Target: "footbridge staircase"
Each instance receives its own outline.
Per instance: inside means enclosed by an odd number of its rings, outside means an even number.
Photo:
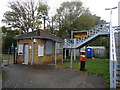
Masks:
[[[63,48],[73,48],[71,49],[79,48],[83,46],[91,41],[96,38],[100,36],[106,36],[107,34],[107,37],[110,33],[109,32],[109,23],[101,23],[95,26],[89,30],[83,30],[88,32],[88,37],[82,37],[71,39],[66,39],[64,40],[64,44]]]
[[[120,88],[120,44],[118,44],[116,43],[118,42],[120,43],[120,41],[114,41],[116,40],[114,39],[118,40],[118,37],[120,37],[120,32],[118,36],[115,36],[115,31],[118,30],[112,27],[113,32],[112,33],[114,34],[110,34],[110,23],[104,23],[106,22],[102,23],[101,23],[95,26],[89,30],[85,30],[88,32],[88,37],[70,38],[72,39],[64,39],[64,44],[63,48],[65,49],[69,49],[73,50],[74,48],[74,50],[78,48],[80,48],[84,46],[88,43],[92,41],[98,37],[101,36],[110,36],[112,42],[109,43],[111,43],[110,46],[111,47],[110,54],[110,88]]]
[[[116,76],[115,74],[116,78],[115,82],[116,80],[115,87],[119,89],[120,89],[120,26],[116,28],[115,29],[115,45],[116,49],[115,47],[116,51],[116,62],[113,64],[116,71],[116,74],[115,72]],[[116,67],[115,68],[115,66],[116,66]]]

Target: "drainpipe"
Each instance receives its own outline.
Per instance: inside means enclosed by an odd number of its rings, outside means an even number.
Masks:
[[[56,64],[57,56],[56,58],[57,50],[57,42],[55,42],[55,66],[56,68]]]
[[[31,37],[32,41],[32,57],[31,66],[33,64],[34,60],[34,39],[32,38]]]

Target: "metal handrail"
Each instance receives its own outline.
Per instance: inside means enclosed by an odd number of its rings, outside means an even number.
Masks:
[[[108,32],[109,34],[109,23],[108,23],[102,22],[104,23],[101,23],[95,26],[87,31],[88,33],[88,37],[82,37],[71,39],[65,39],[64,46],[64,48],[78,48],[76,47],[81,45],[81,43],[83,43],[87,40],[93,37],[97,34],[101,34],[99,33],[103,34],[101,33],[105,34],[103,33]]]

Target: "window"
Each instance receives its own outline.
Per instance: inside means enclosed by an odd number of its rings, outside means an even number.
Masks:
[[[52,53],[52,41],[46,41],[46,55],[51,55]]]
[[[19,45],[18,46],[18,55],[23,55],[23,45],[21,44]]]
[[[44,45],[38,45],[38,56],[44,56]]]

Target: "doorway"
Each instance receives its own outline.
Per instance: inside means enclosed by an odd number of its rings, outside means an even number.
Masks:
[[[24,64],[28,64],[29,54],[29,45],[27,44],[25,44],[24,49]]]

